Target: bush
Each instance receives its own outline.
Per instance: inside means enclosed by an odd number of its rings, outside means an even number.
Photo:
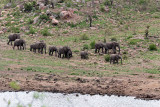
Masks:
[[[118,40],[114,37],[110,39],[112,40],[110,41],[116,41]]]
[[[14,33],[20,33],[20,31],[19,27],[11,27],[11,29],[10,30]]]
[[[132,39],[129,41],[129,45],[135,45],[139,42],[144,41],[141,39]]]
[[[45,36],[51,36],[50,31],[49,33],[48,28],[44,28],[41,32],[42,35]]]
[[[36,33],[35,29],[31,28],[33,27],[31,25],[28,33],[28,34],[32,34],[32,35]]]
[[[32,24],[33,22],[33,20],[29,18],[28,20],[28,24]]]
[[[41,16],[40,14],[39,20],[40,18],[40,22],[45,20],[45,22],[49,20],[49,16],[45,15],[47,14],[42,14]]]
[[[152,51],[156,51],[157,49],[156,45],[154,44],[150,44],[149,46],[149,50]]]
[[[105,55],[104,57],[106,62],[109,62],[110,60],[110,56],[109,55]]]
[[[86,44],[83,45],[83,50],[87,49],[88,51],[89,47],[87,44]]]
[[[24,6],[24,10],[25,12],[29,12],[32,11],[33,7],[32,3],[30,1],[29,3],[25,3]]]
[[[95,41],[92,41],[90,44],[91,49],[94,49],[95,47]]]
[[[80,38],[82,40],[89,40],[89,39],[88,35],[84,34],[82,34]]]
[[[100,11],[103,12],[105,12],[105,6],[103,5],[100,6]]]

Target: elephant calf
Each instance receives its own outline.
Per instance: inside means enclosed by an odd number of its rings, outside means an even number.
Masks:
[[[23,50],[26,49],[26,44],[25,40],[21,39],[16,39],[14,42],[13,50],[14,49],[16,45],[19,51],[19,46],[21,51],[21,47],[23,47]]]
[[[53,55],[54,51],[55,52],[55,56],[57,56],[58,49],[54,46],[50,46],[49,49],[49,55]]]
[[[15,41],[16,39],[20,39],[20,34],[12,34],[8,36],[8,37],[9,40],[7,44],[9,45],[10,41],[12,46],[12,41]]]
[[[120,55],[116,54],[111,54],[110,57],[110,65],[113,61],[113,64],[117,63],[118,64],[120,63],[118,62],[120,58],[121,60],[121,65],[122,63],[122,57]]]
[[[88,59],[88,52],[84,51],[83,51],[80,53],[81,59]]]

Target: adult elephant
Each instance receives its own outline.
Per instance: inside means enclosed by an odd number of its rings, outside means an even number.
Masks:
[[[119,43],[115,42],[109,42],[104,45],[105,51],[106,54],[108,50],[108,54],[109,54],[109,50],[111,50],[112,49],[115,55],[116,53],[116,48],[118,48],[119,49],[119,53],[120,55],[120,47]]]
[[[8,36],[8,37],[9,40],[7,44],[9,45],[10,41],[12,46],[12,41],[15,41],[16,39],[20,39],[20,34],[12,34]]]
[[[45,52],[46,55],[46,48],[47,46],[45,45],[47,44],[42,41],[40,41],[38,45],[38,46],[40,49],[41,54],[43,54],[43,48]]]
[[[38,49],[38,53],[44,54],[43,53],[43,48],[45,51],[45,55],[46,53],[46,43],[43,42],[45,41],[40,41],[35,43],[31,45],[30,46],[30,51],[32,51],[32,50],[36,53],[37,48]]]
[[[62,54],[63,55],[62,58],[65,58],[63,57],[67,58],[71,58],[72,57],[72,53],[71,49],[67,46],[63,46],[65,47],[60,47],[58,51],[58,56],[60,59]]]
[[[23,50],[26,49],[26,44],[25,40],[21,39],[16,39],[14,42],[13,50],[14,49],[16,45],[19,51],[19,46],[21,51],[22,47],[23,47]]]
[[[105,44],[103,42],[99,42],[95,44],[95,53],[97,53],[97,50],[99,54],[100,50],[101,49],[102,49],[102,53],[103,53],[103,49]]]

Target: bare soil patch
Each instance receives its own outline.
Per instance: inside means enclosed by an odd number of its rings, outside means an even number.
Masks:
[[[65,94],[72,93],[90,94],[93,95],[98,94],[103,95],[107,94],[108,95],[129,96],[134,96],[137,98],[148,100],[156,100],[160,99],[160,80],[155,77],[157,76],[154,75],[150,76],[150,74],[144,74],[128,75],[109,77],[86,77],[76,76],[62,75],[58,75],[46,73],[31,72],[17,71],[1,71],[0,74],[0,82],[1,88],[0,86],[0,91],[17,91],[17,90],[12,89],[9,84],[11,81],[15,81],[19,84],[20,88],[18,91],[40,91],[38,92],[44,91],[56,93],[67,93]],[[153,77],[154,78],[149,78],[149,77]]]

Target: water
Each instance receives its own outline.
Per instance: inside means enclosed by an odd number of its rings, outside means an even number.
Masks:
[[[7,107],[7,104],[11,104],[10,105],[9,107],[17,107],[18,104],[23,106],[28,107],[29,104],[33,106],[31,107],[160,107],[160,101],[153,101],[155,100],[148,101],[136,99],[133,98],[135,97],[126,97],[108,96],[104,96],[96,95],[92,96],[88,95],[80,95],[79,93],[77,97],[76,94],[70,94],[66,95],[59,93],[52,93],[44,92],[40,93],[36,92],[28,92],[30,93],[22,92],[6,92],[4,93],[0,93],[0,107]]]

